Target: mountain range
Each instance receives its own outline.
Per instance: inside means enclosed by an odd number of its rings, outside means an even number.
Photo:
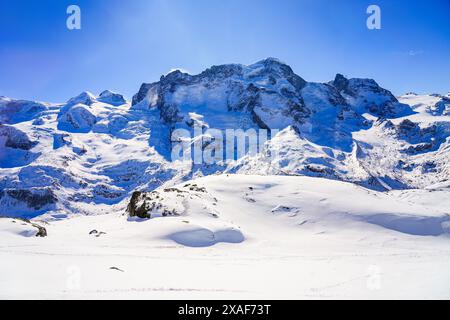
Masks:
[[[410,93],[397,97],[370,79],[349,79],[339,74],[329,83],[315,83],[304,80],[285,63],[270,58],[248,66],[236,64],[215,66],[197,75],[174,71],[155,82],[142,84],[130,102],[120,94],[106,90],[98,95],[86,92],[59,104],[0,98],[0,299],[285,299],[449,299],[450,267],[450,96],[438,94],[421,95]],[[235,138],[212,136],[211,129],[269,133],[267,141],[259,144],[257,152],[243,154],[232,148],[232,157],[211,162],[173,159],[172,152],[178,146],[197,147],[202,152]]]
[[[151,192],[158,188],[167,188],[203,176],[219,174],[301,176],[317,177],[348,182],[376,191],[419,189],[433,190],[450,187],[450,95],[418,95],[411,92],[398,98],[371,79],[347,78],[340,74],[328,83],[308,82],[298,75],[286,64],[274,58],[269,58],[248,66],[237,64],[214,66],[197,75],[191,75],[177,70],[161,77],[159,81],[143,84],[129,103],[122,95],[106,90],[97,96],[86,91],[62,104],[54,104],[0,97],[0,215],[14,217],[59,219],[75,214],[95,214],[113,211],[124,211],[135,192]],[[247,155],[233,161],[207,165],[171,161],[172,133],[177,129],[193,131],[195,127],[220,129],[265,129],[277,131],[256,155]],[[276,150],[276,157],[269,157],[267,150]]]

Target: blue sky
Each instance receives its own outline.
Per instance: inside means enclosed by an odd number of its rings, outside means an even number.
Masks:
[[[212,65],[235,62],[249,64],[267,57],[276,57],[291,65],[295,72],[308,81],[324,82],[333,79],[337,72],[352,77],[372,77],[381,85],[399,95],[410,90],[420,93],[447,93],[450,89],[450,0],[385,1],[369,0],[190,0],[0,0],[0,95],[45,101],[61,102],[85,90],[97,93],[106,88],[123,93],[129,98],[137,92],[141,83],[157,81],[161,75],[174,68],[183,68],[192,73],[198,73]],[[66,10],[69,4],[78,4],[82,11],[82,30],[70,31],[66,28]],[[382,12],[382,29],[374,31],[366,28],[366,9],[371,4],[380,5]]]

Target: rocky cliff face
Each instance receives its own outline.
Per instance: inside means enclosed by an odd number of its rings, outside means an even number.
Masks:
[[[274,128],[279,126],[280,122],[290,122],[303,123],[310,113],[304,105],[300,92],[307,82],[295,74],[290,67],[274,59],[267,59],[248,67],[240,65],[229,65],[215,66],[195,76],[176,71],[162,77],[159,82],[150,84],[143,84],[140,90],[133,98],[133,105],[143,104],[149,107],[156,107],[160,110],[162,119],[171,126],[176,126],[190,121],[190,113],[200,111],[207,114],[209,124],[213,127],[220,129],[226,126],[239,128],[243,125],[237,125],[236,113],[240,113],[240,117],[245,118],[254,126],[262,128]],[[223,123],[223,117],[228,117],[227,123]]]
[[[327,84],[310,84],[294,73],[289,66],[275,59],[270,58],[249,66],[235,65],[225,65],[213,67],[195,76],[176,71],[162,77],[160,81],[152,84],[143,84],[140,90],[133,98],[133,105],[142,104],[159,109],[165,122],[173,125],[186,119],[187,112],[204,107],[215,108],[222,112],[242,111],[250,114],[254,124],[261,128],[282,129],[289,125],[300,126],[308,121],[313,114],[319,112],[324,105],[330,105],[338,109],[338,115],[342,121],[346,113],[350,113],[349,118],[356,118],[360,115],[367,112],[377,116],[396,116],[401,112],[412,113],[407,105],[401,105],[390,92],[378,86],[376,82],[370,79],[347,79],[341,75],[337,75],[335,80]]]
[[[221,129],[232,128],[257,128],[281,130],[289,126],[295,127],[308,139],[341,150],[350,151],[352,143],[351,132],[370,125],[362,115],[366,113],[379,117],[396,117],[414,113],[409,106],[400,103],[389,91],[379,87],[377,83],[370,79],[347,79],[338,73],[335,80],[327,84],[309,83],[294,73],[289,66],[273,58],[269,58],[249,66],[235,65],[225,65],[212,67],[198,75],[193,76],[177,71],[162,77],[159,82],[142,85],[140,90],[133,98],[133,106],[158,109],[164,122],[171,128],[185,127],[195,123],[195,114],[201,114],[203,126]]]

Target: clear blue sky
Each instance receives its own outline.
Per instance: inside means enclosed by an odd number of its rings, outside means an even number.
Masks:
[[[86,89],[96,94],[105,88],[123,93],[129,98],[138,90],[141,83],[154,81],[173,68],[183,68],[192,73],[198,73],[211,65],[235,62],[249,64],[267,57],[276,57],[290,64],[295,72],[307,80],[320,82],[329,81],[339,72],[351,77],[370,77],[397,95],[407,91],[447,93],[450,89],[450,0],[420,0],[412,1],[388,0],[132,0],[0,0],[0,95],[60,103]],[[366,9],[369,4],[378,4],[382,10],[382,30],[372,32],[366,28]],[[66,27],[66,9],[69,4],[78,4],[82,11],[82,31],[69,31]]]

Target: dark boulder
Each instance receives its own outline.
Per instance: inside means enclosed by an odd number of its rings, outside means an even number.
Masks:
[[[136,217],[144,219],[148,219],[152,217],[151,216],[148,212],[149,211],[146,206],[146,202],[144,198],[145,194],[141,192],[137,191],[135,191],[132,196],[128,205],[127,210],[129,214],[130,217]]]
[[[47,237],[47,232],[46,228],[43,227],[37,224],[33,223],[32,222],[32,226],[38,229],[38,231],[36,235],[36,237]]]

